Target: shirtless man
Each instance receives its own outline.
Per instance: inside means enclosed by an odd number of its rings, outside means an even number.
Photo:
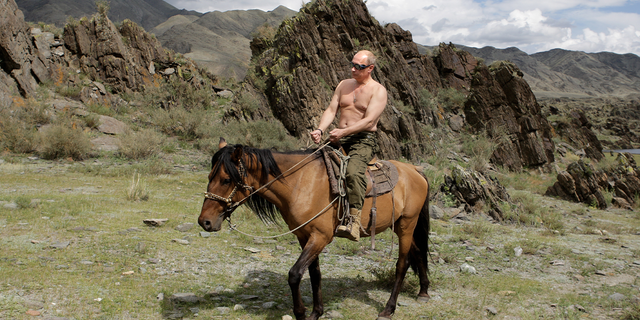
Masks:
[[[340,112],[338,127],[329,132],[329,140],[335,143],[339,141],[347,154],[350,158],[348,164],[346,174],[347,195],[350,208],[351,221],[347,226],[342,225],[337,228],[336,236],[358,241],[360,237],[360,218],[365,196],[367,183],[365,175],[367,164],[379,150],[375,133],[379,119],[387,103],[387,92],[384,86],[372,79],[371,74],[375,66],[376,57],[370,51],[365,50],[357,52],[351,62],[351,69],[352,79],[343,80],[337,87],[328,108],[324,111],[317,129],[309,133],[314,143],[320,143],[322,135],[326,129],[330,126],[339,110]]]

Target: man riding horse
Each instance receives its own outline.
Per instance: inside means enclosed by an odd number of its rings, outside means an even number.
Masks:
[[[352,78],[341,81],[335,90],[331,102],[323,114],[317,129],[309,133],[314,143],[320,143],[323,132],[330,126],[339,110],[340,112],[338,127],[329,132],[329,140],[333,143],[340,142],[346,153],[350,157],[346,171],[346,182],[350,219],[350,223],[338,227],[336,236],[358,241],[360,237],[360,218],[366,192],[367,182],[365,175],[367,164],[379,150],[375,133],[379,119],[387,103],[387,93],[386,88],[372,78],[371,74],[375,66],[376,58],[371,51],[364,50],[356,53],[351,62],[351,70]]]

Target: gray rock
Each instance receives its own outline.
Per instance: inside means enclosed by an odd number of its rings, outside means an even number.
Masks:
[[[293,320],[293,318],[289,315],[284,315],[283,317],[282,315],[282,320]]]
[[[497,309],[496,308],[492,306],[488,306],[487,308],[486,306],[486,309],[489,313],[493,315],[497,315],[498,313]]]
[[[165,224],[168,220],[169,219],[144,219],[143,222],[144,223],[147,225],[155,227],[159,227]]]
[[[211,233],[205,231],[201,231],[203,232],[200,232],[200,236],[203,238],[207,238],[211,237]]]
[[[622,294],[618,293],[615,293],[611,295],[608,297],[610,300],[618,301],[621,301],[626,300],[626,296]]]
[[[228,90],[224,90],[222,91],[217,93],[218,96],[224,98],[232,98],[234,94],[230,91]]]
[[[514,253],[516,257],[518,257],[522,255],[523,251],[523,249],[522,248],[518,246],[519,247],[514,248]]]
[[[93,85],[99,90],[102,95],[106,95],[107,93],[106,89],[104,85],[98,82],[95,82],[94,80]]]
[[[158,264],[160,263],[160,259],[153,258],[149,258],[147,261],[151,264]]]
[[[166,69],[162,72],[163,74],[169,76],[167,75],[171,75],[175,73],[175,69],[173,68],[168,68]]]
[[[3,207],[4,209],[13,210],[19,209],[19,206],[14,202],[10,202],[3,205]]]
[[[326,317],[332,319],[337,319],[344,318],[344,316],[339,312],[335,310],[331,310],[326,313]]]
[[[62,242],[58,242],[54,243],[49,247],[56,249],[62,249],[67,248],[70,244],[70,242],[68,241],[64,241]]]
[[[234,305],[234,306],[233,310],[236,311],[244,310],[246,307],[246,306],[241,304],[238,304]]]
[[[217,310],[219,314],[229,314],[231,310],[229,307],[217,307],[216,310]]]
[[[180,239],[172,239],[172,242],[175,242],[180,244],[187,245],[189,244],[189,241],[188,240]]]
[[[464,273],[475,274],[477,273],[476,269],[468,264],[466,263],[465,263],[460,266],[460,271]]]
[[[199,296],[198,298],[194,293],[174,293],[170,298],[170,300],[174,303],[184,303],[189,304],[198,303],[200,300]]]
[[[258,253],[262,250],[250,247],[247,247],[243,249],[252,253]]]
[[[260,297],[256,295],[240,295],[239,298],[243,300],[256,300]]]
[[[455,115],[449,119],[449,125],[452,131],[459,132],[462,128],[464,125],[464,120],[461,116],[457,115]]]
[[[194,223],[186,223],[179,225],[176,228],[175,226],[175,230],[182,232],[186,232],[190,230],[194,227]]]
[[[266,302],[262,304],[262,308],[265,309],[270,309],[274,308],[277,304],[276,302],[270,301],[271,302]]]
[[[442,218],[444,215],[444,210],[435,205],[430,205],[429,210],[430,217],[433,219],[442,219]]]
[[[106,116],[101,114],[99,120],[100,125],[97,127],[98,131],[106,134],[110,134],[114,135],[123,134],[128,128],[126,124],[112,117]]]

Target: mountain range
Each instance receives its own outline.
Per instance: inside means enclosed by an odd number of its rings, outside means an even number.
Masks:
[[[296,12],[282,6],[271,11],[251,10],[215,11],[203,14],[192,11],[180,10],[161,0],[110,0],[109,16],[113,21],[132,20],[157,36],[163,46],[181,53],[202,65],[214,74],[239,80],[245,77],[251,57],[250,41],[258,28],[269,26],[277,27],[284,19],[294,16]],[[528,54],[515,47],[500,49],[492,47],[475,48],[457,44],[456,47],[484,60],[487,65],[499,60],[508,60],[516,64],[522,71],[526,80],[538,98],[569,97],[573,98],[607,96],[623,97],[640,92],[640,57],[634,54],[619,54],[606,52],[590,53],[558,49],[532,54]],[[60,26],[66,22],[69,15],[77,18],[93,14],[97,10],[94,2],[83,0],[16,0],[27,21],[51,23]],[[418,46],[421,53],[428,54],[437,46]]]

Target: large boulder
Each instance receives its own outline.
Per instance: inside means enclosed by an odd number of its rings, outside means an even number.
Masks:
[[[575,149],[584,149],[584,155],[589,158],[598,161],[605,157],[601,149],[603,149],[601,143],[592,129],[592,125],[583,112],[578,110],[575,110],[568,113],[564,119],[555,121],[553,124],[555,131],[563,140],[570,142]]]
[[[465,212],[487,214],[497,221],[502,221],[504,218],[504,213],[500,205],[502,203],[512,203],[511,199],[505,187],[501,185],[497,179],[476,171],[465,169],[459,166],[456,166],[452,169],[451,176],[445,176],[445,182],[440,186],[441,192],[453,195],[457,203],[464,205]]]

